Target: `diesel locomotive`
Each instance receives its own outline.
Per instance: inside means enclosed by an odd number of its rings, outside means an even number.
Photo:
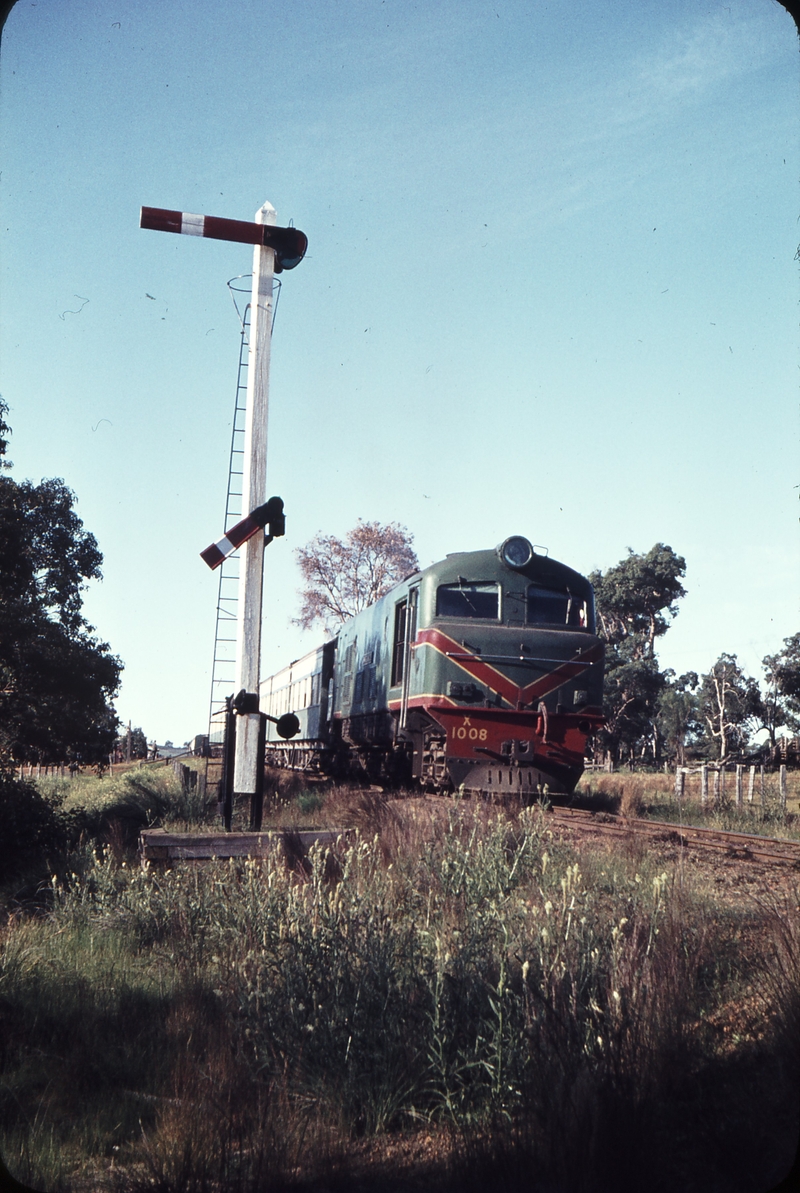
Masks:
[[[496,549],[457,553],[409,577],[342,626],[337,636],[260,683],[260,709],[268,714],[266,762],[341,776],[356,770],[376,781],[412,782],[432,792],[535,797],[542,793],[571,793],[581,775],[587,738],[602,725],[603,643],[596,635],[593,590],[587,578],[536,550],[524,536],[511,536]],[[299,732],[289,742],[279,736],[274,721],[291,712],[299,721]]]

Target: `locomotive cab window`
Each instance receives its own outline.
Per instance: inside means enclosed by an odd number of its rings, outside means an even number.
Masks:
[[[586,600],[569,592],[544,588],[536,585],[529,585],[527,592],[527,624],[558,625],[573,628],[588,628],[588,613]]]
[[[494,583],[477,583],[460,582],[453,584],[440,585],[437,591],[436,615],[440,617],[455,618],[473,618],[498,620],[499,614],[499,586]]]

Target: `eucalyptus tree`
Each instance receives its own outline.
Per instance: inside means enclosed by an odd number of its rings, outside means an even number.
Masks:
[[[682,582],[686,569],[685,560],[669,546],[658,542],[647,553],[637,554],[629,548],[627,557],[605,572],[596,571],[589,576],[595,592],[598,632],[606,642],[604,697],[605,727],[599,735],[600,745],[617,760],[625,753],[629,758],[650,756],[652,761],[658,761],[660,742],[657,717],[659,701],[668,679],[659,669],[656,655],[656,642],[667,630],[678,612],[677,601],[686,594]]]
[[[722,653],[709,672],[702,676],[698,694],[699,709],[709,753],[715,754],[721,763],[747,747],[751,731],[758,726],[762,698],[757,681],[744,673],[735,655]]]
[[[761,727],[768,731],[771,746],[775,748],[778,729],[784,727],[795,733],[800,732],[800,633],[785,639],[781,651],[765,656],[762,662],[765,678],[765,687],[760,714]]]

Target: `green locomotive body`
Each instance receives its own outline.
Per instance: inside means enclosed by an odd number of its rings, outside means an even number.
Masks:
[[[268,760],[289,765],[314,766],[337,774],[356,768],[378,781],[387,777],[416,782],[427,790],[534,795],[543,792],[571,792],[581,774],[587,737],[602,723],[603,644],[595,634],[593,593],[589,582],[575,571],[534,551],[526,539],[515,536],[494,550],[458,553],[409,577],[342,627],[338,637],[261,685],[261,709],[275,716],[293,710],[302,721],[297,741],[280,742],[273,729],[268,735]]]

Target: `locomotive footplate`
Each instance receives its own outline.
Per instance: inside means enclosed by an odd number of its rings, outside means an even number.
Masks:
[[[547,788],[547,792],[571,792],[582,772],[586,733],[577,726],[577,717],[550,714],[546,730],[541,717],[534,711],[487,708],[469,710],[453,706],[429,705],[427,710],[446,730],[445,754],[447,770],[454,788],[508,794],[515,792],[533,798]]]

